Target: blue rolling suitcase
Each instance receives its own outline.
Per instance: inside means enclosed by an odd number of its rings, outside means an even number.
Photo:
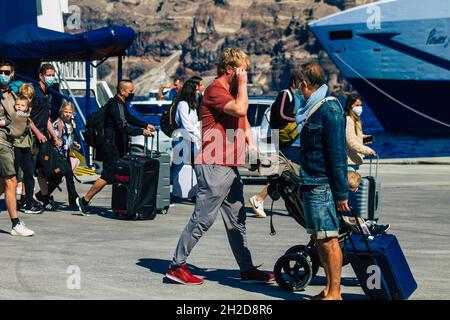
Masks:
[[[345,245],[345,256],[351,264],[356,275],[365,294],[372,299],[381,300],[401,300],[409,298],[413,292],[417,289],[417,285],[395,235],[376,235],[367,240],[367,235],[361,234],[353,234],[350,239]]]

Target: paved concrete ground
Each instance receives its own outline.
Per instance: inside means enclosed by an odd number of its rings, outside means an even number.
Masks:
[[[205,285],[191,287],[174,284],[164,279],[164,274],[180,234],[191,214],[193,207],[189,204],[176,204],[167,215],[158,215],[154,221],[120,221],[104,208],[109,208],[111,188],[107,187],[93,202],[96,215],[84,217],[73,211],[47,212],[41,215],[22,215],[26,224],[37,232],[31,239],[9,236],[10,221],[1,203],[2,211],[0,215],[0,299],[232,299],[303,299],[320,292],[325,283],[322,269],[306,291],[298,293],[283,292],[277,285],[249,285],[240,283],[236,264],[228,244],[222,221],[218,219],[212,228],[197,245],[188,261],[193,273],[206,279]],[[382,184],[382,222],[391,223],[391,231],[397,235],[419,286],[412,299],[448,299],[450,295],[450,178],[450,165],[401,165],[383,164],[380,169]],[[306,243],[308,239],[305,231],[291,217],[287,216],[283,202],[276,202],[274,220],[277,236],[269,236],[269,219],[256,218],[249,210],[248,217],[248,240],[255,264],[263,264],[261,269],[270,271],[279,257],[292,245]],[[343,267],[343,298],[348,299],[365,299],[351,268]],[[81,289],[67,289],[70,282],[71,265],[81,271]],[[246,199],[261,189],[261,185],[250,184],[245,187]],[[84,178],[86,183],[77,187],[81,195],[86,191],[94,177]],[[56,192],[55,196],[58,201],[66,201],[65,193]]]

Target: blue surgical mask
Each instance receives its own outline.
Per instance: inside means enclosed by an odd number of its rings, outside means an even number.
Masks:
[[[4,74],[0,74],[0,85],[7,85],[9,84],[11,79],[10,76],[8,76]]]
[[[44,81],[46,86],[49,87],[50,87],[55,83],[56,77],[48,76],[46,77],[44,77]]]
[[[301,109],[301,108],[305,106],[306,102],[306,100],[303,94],[301,94],[297,91],[294,92],[295,104],[295,111],[297,111]]]

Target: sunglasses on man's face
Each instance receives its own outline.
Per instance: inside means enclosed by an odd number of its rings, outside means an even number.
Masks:
[[[0,70],[0,74],[4,74],[8,76],[13,72],[10,70]]]

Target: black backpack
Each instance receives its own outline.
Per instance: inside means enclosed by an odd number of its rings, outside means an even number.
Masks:
[[[40,167],[44,176],[48,181],[52,181],[60,179],[72,170],[70,165],[68,161],[63,156],[50,142],[43,142],[39,148],[38,159]]]
[[[95,112],[90,115],[86,120],[86,124],[84,134],[84,138],[87,144],[92,147],[97,148],[101,147],[105,141],[105,129],[104,127],[107,108],[113,101],[113,97],[101,108]]]
[[[161,130],[166,136],[171,137],[174,131],[179,127],[175,120],[175,117],[178,103],[175,100],[162,115],[160,119],[160,128]]]
[[[293,97],[290,91],[286,89],[281,91],[282,96],[279,95],[276,100],[271,107],[270,118],[269,122],[272,129],[280,129],[287,125],[290,122],[295,121],[295,114],[293,114],[293,110],[295,106],[295,102]],[[283,108],[283,114],[285,117],[294,118],[289,121],[283,118],[281,112],[281,108]]]

